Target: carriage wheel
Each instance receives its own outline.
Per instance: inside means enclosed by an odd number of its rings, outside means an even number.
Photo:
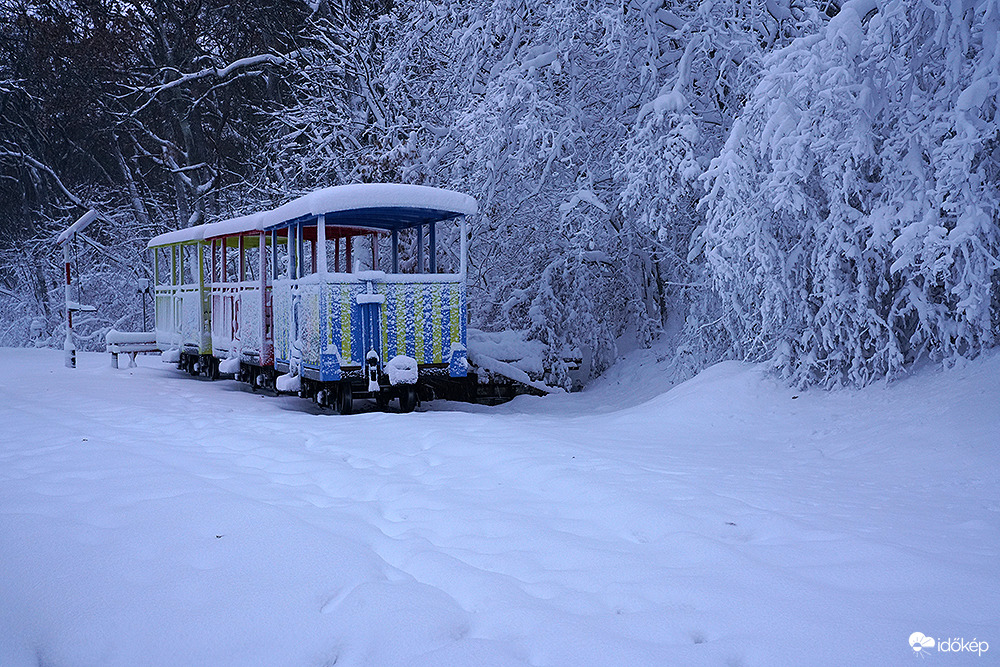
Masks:
[[[337,397],[337,407],[340,414],[344,415],[348,415],[352,413],[353,405],[353,392],[350,381],[341,381]]]
[[[240,367],[239,376],[240,380],[248,384],[252,392],[256,393],[259,387],[258,375],[255,368],[241,362]]]
[[[406,413],[412,412],[416,407],[418,398],[415,385],[406,385],[401,391],[399,399],[401,412]]]

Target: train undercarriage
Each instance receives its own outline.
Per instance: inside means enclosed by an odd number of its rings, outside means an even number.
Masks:
[[[212,380],[230,377],[247,385],[253,390],[279,395],[295,395],[313,402],[320,408],[341,414],[353,414],[358,400],[373,401],[376,409],[386,411],[395,409],[402,413],[412,412],[420,403],[438,399],[493,405],[500,404],[522,394],[543,394],[532,387],[513,381],[498,381],[495,377],[485,382],[474,370],[465,377],[455,378],[441,372],[422,374],[416,383],[391,385],[385,375],[380,378],[378,391],[372,391],[360,370],[345,373],[349,376],[333,382],[325,382],[305,377],[299,378],[295,391],[278,390],[279,372],[273,367],[241,362],[238,371],[224,374],[220,369],[224,361],[213,356],[182,352],[177,364],[178,369],[196,377],[202,377]]]

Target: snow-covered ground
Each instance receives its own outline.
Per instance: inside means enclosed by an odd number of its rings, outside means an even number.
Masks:
[[[0,393],[0,666],[162,666],[555,665],[911,665],[922,656],[907,643],[911,633],[989,643],[983,655],[924,649],[933,664],[996,664],[1000,648],[1000,354],[948,371],[926,369],[905,380],[860,391],[799,392],[783,386],[750,365],[722,364],[668,391],[651,352],[638,353],[583,394],[520,399],[496,408],[450,404],[425,405],[413,414],[319,414],[299,398],[257,396],[232,381],[196,381],[151,357],[132,370],[111,370],[107,355],[81,355],[78,370],[65,369],[59,351],[2,349]]]

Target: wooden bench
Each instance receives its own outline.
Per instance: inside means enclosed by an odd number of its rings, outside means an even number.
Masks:
[[[129,368],[136,367],[135,359],[137,354],[158,352],[162,351],[157,344],[155,332],[123,332],[112,329],[106,335],[106,348],[112,357],[112,368],[119,369],[119,354],[129,355]]]

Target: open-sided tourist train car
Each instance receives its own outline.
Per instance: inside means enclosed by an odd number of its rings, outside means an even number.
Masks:
[[[157,344],[163,349],[174,350],[181,368],[213,377],[230,372],[253,385],[293,391],[349,413],[354,397],[370,397],[383,404],[397,397],[403,412],[414,409],[421,386],[466,376],[466,277],[468,232],[464,216],[476,213],[476,200],[456,192],[421,186],[393,184],[361,184],[325,188],[268,211],[164,234],[149,241],[154,263]],[[453,243],[439,244],[443,231]],[[458,223],[443,230],[445,220]]]

